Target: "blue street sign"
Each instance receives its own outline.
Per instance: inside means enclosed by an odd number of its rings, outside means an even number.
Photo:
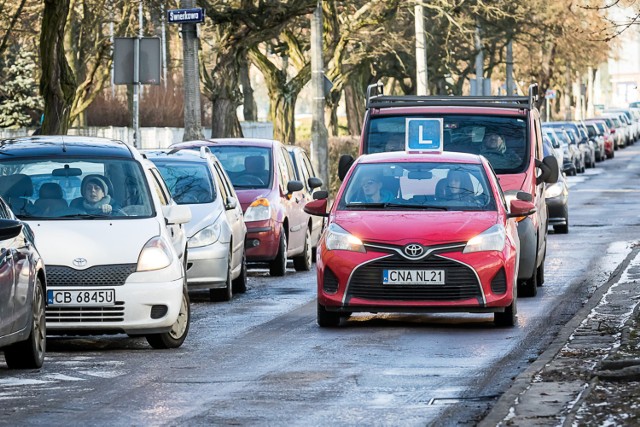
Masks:
[[[406,118],[406,151],[431,152],[443,152],[443,118]]]
[[[193,8],[189,9],[185,9],[167,10],[167,19],[168,23],[175,23],[179,24],[188,23],[200,23],[204,22],[205,14],[203,8]]]

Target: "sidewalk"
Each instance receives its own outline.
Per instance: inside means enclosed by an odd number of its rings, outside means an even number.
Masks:
[[[640,426],[640,249],[637,244],[607,283],[599,288],[588,302],[560,332],[548,349],[525,371],[518,376],[511,387],[499,399],[488,414],[478,425],[482,427],[503,426]]]

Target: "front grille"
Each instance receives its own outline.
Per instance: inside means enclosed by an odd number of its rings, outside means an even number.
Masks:
[[[506,276],[504,268],[501,268],[493,279],[491,283],[491,289],[493,293],[500,294],[505,294],[507,287]]]
[[[323,281],[323,290],[327,293],[333,294],[337,292],[338,288],[338,279],[333,272],[329,268],[325,268],[324,272]]]
[[[107,323],[116,323],[124,321],[125,307],[123,302],[116,302],[115,306],[101,307],[48,307],[46,310],[46,319],[47,323],[88,323],[92,322]]]
[[[136,272],[136,264],[120,264],[118,265],[103,265],[91,267],[84,270],[79,270],[66,266],[46,266],[47,283],[48,287],[81,286],[123,286],[130,274]]]
[[[471,268],[457,262],[436,256],[432,256],[424,260],[412,262],[395,255],[364,265],[356,269],[353,274],[347,290],[347,298],[360,298],[374,300],[423,301],[445,301],[471,299],[475,298],[482,303],[482,295],[481,288],[475,273]],[[445,285],[382,285],[383,269],[441,269],[445,270]]]

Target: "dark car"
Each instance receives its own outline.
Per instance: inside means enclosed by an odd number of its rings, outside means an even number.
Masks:
[[[220,161],[234,187],[244,213],[244,218],[247,229],[246,242],[246,250],[247,262],[252,266],[268,265],[271,276],[282,276],[286,273],[287,259],[292,258],[297,271],[309,270],[312,265],[312,246],[309,225],[309,215],[304,212],[305,200],[302,193],[305,185],[297,179],[292,159],[285,146],[278,141],[266,139],[238,138],[227,138],[185,142],[172,145],[172,148],[198,149],[206,145]]]
[[[543,123],[542,128],[543,135],[549,138],[554,143],[558,144],[559,148],[562,152],[563,157],[561,170],[565,173],[571,176],[575,176],[580,167],[581,161],[581,153],[575,144],[571,144],[571,140],[567,133],[561,129],[554,128],[546,126]]]
[[[573,140],[576,144],[583,154],[584,160],[584,167],[595,167],[595,148],[589,140],[587,131],[581,124],[573,122],[547,122],[545,125],[566,130],[571,135]]]
[[[561,234],[565,234],[569,232],[568,189],[566,179],[563,174],[559,174],[558,181],[555,183],[545,185],[545,198],[548,211],[548,224],[553,227],[555,233]],[[551,144],[546,141],[543,144],[543,151],[545,156],[550,155],[554,150]]]
[[[5,361],[10,369],[31,368],[40,368],[43,364],[46,345],[45,297],[46,291],[45,266],[35,245],[34,236],[29,227],[15,217],[5,202],[0,197],[0,351],[4,351]]]
[[[296,175],[296,179],[302,182],[304,187],[300,194],[305,200],[305,204],[314,199],[313,194],[315,190],[320,188],[323,184],[322,180],[318,178],[307,153],[302,147],[290,145],[285,146],[290,154],[293,162]],[[324,222],[323,218],[317,216],[309,215],[309,230],[311,239],[312,257],[315,260],[318,241],[323,230]]]

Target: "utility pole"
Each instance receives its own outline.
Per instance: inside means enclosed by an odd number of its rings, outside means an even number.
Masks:
[[[586,93],[587,99],[587,117],[595,117],[594,98],[594,71],[592,67],[588,67],[587,84],[587,95]]]
[[[415,6],[415,19],[416,47],[417,93],[418,96],[429,95],[428,84],[427,55],[426,46],[426,36],[424,28],[424,12],[421,0],[417,0],[417,4]]]
[[[328,168],[329,155],[328,154],[328,134],[324,119],[324,109],[325,105],[324,88],[323,54],[322,29],[323,16],[322,11],[322,0],[317,0],[317,5],[311,20],[311,56],[312,78],[313,105],[312,124],[311,161],[316,173],[319,173],[326,189],[330,188]]]
[[[140,51],[140,41],[144,34],[143,27],[143,5],[142,0],[139,0],[139,7],[138,15],[139,21],[139,33],[138,37],[135,41],[134,48],[134,59],[133,92],[133,106],[132,104],[133,112],[133,145],[137,148],[141,148],[141,141],[139,121],[140,88],[140,69],[139,65]]]
[[[200,87],[198,56],[198,46],[197,23],[181,23],[181,30],[183,42],[183,61],[184,83],[184,130],[183,141],[197,140],[204,138],[201,122]],[[195,8],[196,4],[196,0],[180,0],[180,7],[184,9],[189,8]]]
[[[506,88],[507,96],[513,96],[515,91],[514,91],[513,68],[513,54],[512,47],[513,41],[509,40],[506,51]]]

